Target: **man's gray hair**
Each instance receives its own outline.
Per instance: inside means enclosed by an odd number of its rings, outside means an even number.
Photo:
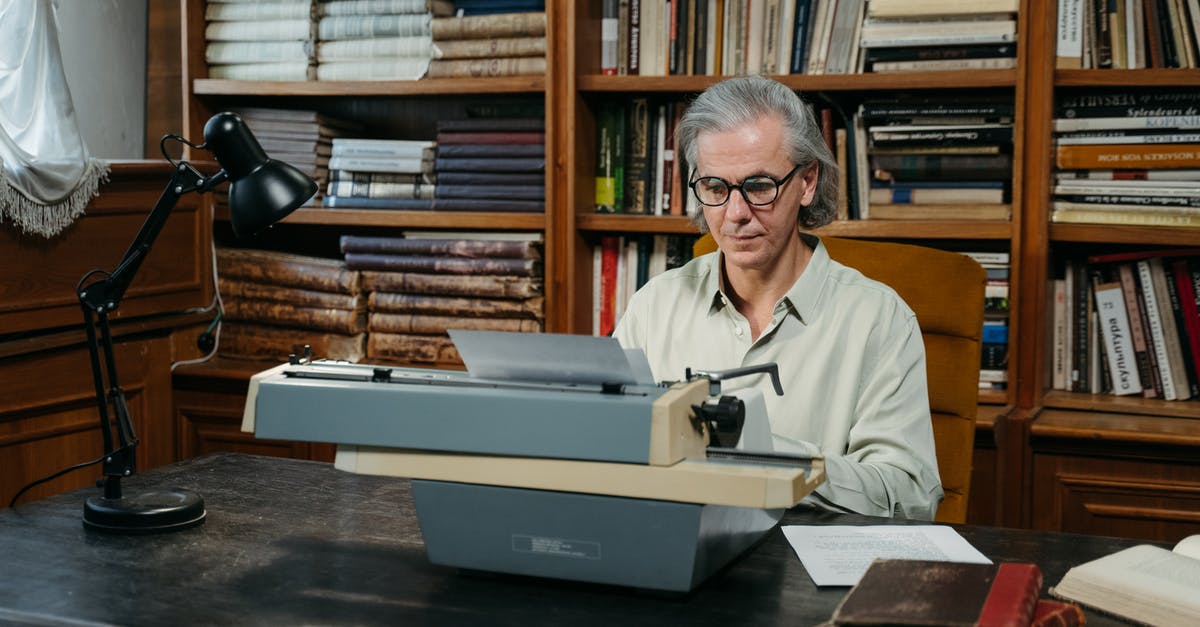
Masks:
[[[799,211],[798,224],[805,228],[814,228],[830,223],[836,214],[839,175],[836,162],[826,142],[811,107],[792,89],[774,80],[760,76],[732,77],[710,86],[691,103],[676,128],[676,147],[686,160],[689,168],[694,168],[697,160],[696,137],[702,132],[720,132],[727,131],[769,116],[776,116],[782,119],[785,148],[793,163],[803,167],[815,162],[819,168],[817,188],[813,202]],[[701,210],[693,219],[703,232],[708,230]]]

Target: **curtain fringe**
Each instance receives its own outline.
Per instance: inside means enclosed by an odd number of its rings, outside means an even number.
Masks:
[[[8,221],[18,227],[23,233],[48,238],[55,237],[81,217],[92,198],[98,195],[100,186],[109,180],[110,167],[107,162],[97,159],[90,159],[74,190],[58,202],[49,204],[31,199],[11,185],[5,172],[0,168],[0,221]]]

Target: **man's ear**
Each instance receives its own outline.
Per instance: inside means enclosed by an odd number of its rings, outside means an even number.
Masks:
[[[805,185],[804,189],[804,193],[800,201],[801,206],[808,206],[812,204],[816,195],[820,172],[820,162],[814,161],[804,168],[800,175]]]

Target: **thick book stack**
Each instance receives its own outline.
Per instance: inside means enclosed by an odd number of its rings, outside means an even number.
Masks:
[[[454,6],[447,0],[326,0],[319,5],[316,79],[323,81],[354,81],[417,80],[426,74],[432,54],[431,39],[431,22],[434,15],[451,15]]]
[[[1200,91],[1180,88],[1167,90],[1089,90],[1066,94],[1058,99],[1054,118],[1056,174],[1051,220],[1056,222],[1200,227]]]
[[[644,0],[605,0],[601,5],[602,29],[600,39],[601,74],[653,75],[843,74],[873,71],[1004,69],[1016,67],[1016,19],[1020,0],[728,0],[678,0],[658,3]]]
[[[696,238],[690,235],[661,235],[639,234],[626,236],[610,235],[601,236],[600,243],[593,247],[592,284],[593,322],[593,334],[599,336],[610,335],[623,314],[630,297],[650,279],[664,271],[682,266],[692,259],[692,247]]]
[[[514,12],[510,10],[483,14],[434,18],[432,23],[433,57],[428,69],[428,76],[433,78],[450,77],[483,77],[533,75],[544,75],[546,71],[546,15],[544,11],[528,12]]]
[[[687,167],[674,149],[675,127],[686,109],[686,103],[676,100],[637,96],[627,99],[611,99],[597,103],[597,150],[595,186],[596,212],[662,215],[688,215],[696,206],[686,185]]]
[[[348,267],[363,272],[363,288],[369,299],[367,354],[369,361],[442,366],[461,366],[461,361],[447,333],[451,329],[463,329],[538,333],[544,329],[544,308],[541,239],[538,235],[523,237],[481,234],[478,239],[466,233],[411,233],[404,237],[341,236],[340,245]]]
[[[437,124],[435,169],[437,180],[434,209],[446,211],[544,212],[545,207],[545,123],[543,117],[472,117],[439,120]]]
[[[1061,69],[1197,68],[1197,24],[1200,19],[1200,5],[1190,0],[1153,0],[1094,2],[1090,0],[1059,0],[1056,66]]]
[[[279,0],[272,2],[240,2],[233,0],[210,0],[206,6],[205,52],[209,78],[256,81],[304,81],[313,78],[313,41],[315,37],[315,10],[313,0]]]
[[[356,208],[412,210],[433,210],[434,184],[434,142],[426,140],[335,138],[332,143],[332,154],[329,165],[330,179],[323,203],[326,208]]]
[[[862,26],[861,42],[864,70],[870,72],[1011,69],[1016,67],[1016,29],[1018,0],[873,0],[867,4],[867,17]]]
[[[1200,382],[1197,369],[1200,364],[1200,249],[1162,249],[1100,255],[1066,261],[1061,277],[1052,280],[1053,307],[1052,360],[1052,388],[1069,391],[1141,396],[1166,400],[1200,399]]]
[[[854,117],[855,170],[857,195],[856,217],[860,219],[962,220],[1008,220],[1011,216],[1010,186],[1012,169],[1013,107],[1012,101],[929,98],[921,99],[872,100],[862,103]]]
[[[1007,388],[1009,295],[1010,255],[1006,252],[978,251],[967,251],[962,253],[977,261],[986,271],[984,323],[982,334],[980,382],[980,390],[1002,390]]]
[[[224,307],[218,352],[224,357],[259,360],[284,360],[291,354],[302,354],[304,345],[311,345],[314,357],[359,361],[365,356],[366,300],[360,289],[360,273],[348,269],[342,260],[250,249],[217,248],[218,281]]]
[[[310,110],[243,107],[235,109],[255,135],[261,146],[271,158],[288,163],[299,169],[317,182],[320,190],[324,188],[329,178],[329,167],[333,139],[360,131],[357,124]]]

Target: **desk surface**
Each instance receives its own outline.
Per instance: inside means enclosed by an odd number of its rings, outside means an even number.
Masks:
[[[665,596],[623,588],[515,576],[465,573],[427,563],[406,480],[341,473],[328,464],[233,454],[217,454],[143,473],[126,482],[126,492],[175,486],[197,490],[205,497],[209,517],[204,526],[159,536],[112,536],[85,531],[81,523],[83,501],[96,490],[79,491],[0,511],[0,621],[142,624],[347,624],[380,623],[418,625],[520,624],[589,625],[813,625],[827,619],[847,588],[817,589],[778,528],[762,544],[686,596]],[[1130,540],[971,526],[956,526],[969,542],[996,561],[1034,561],[1044,570],[1046,586],[1056,582],[1069,567],[1136,543]],[[811,512],[788,512],[783,524],[880,524],[887,520]],[[1104,616],[1089,615],[1090,624],[1108,624]]]

